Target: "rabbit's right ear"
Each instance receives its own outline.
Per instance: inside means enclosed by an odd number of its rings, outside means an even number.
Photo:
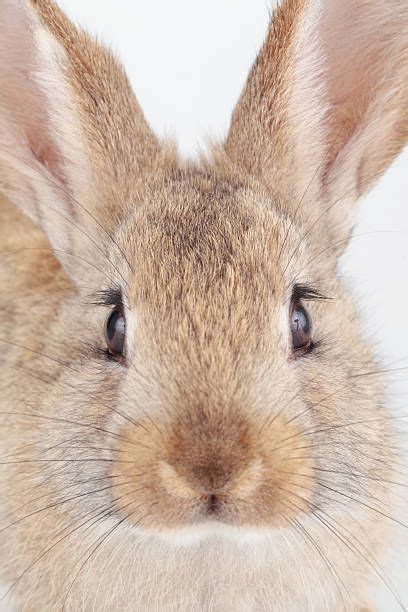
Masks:
[[[243,93],[234,112],[225,150],[235,164],[264,182],[276,198],[277,202],[290,214],[297,213],[306,220],[321,217],[321,224],[314,225],[321,236],[331,234],[346,238],[350,230],[353,202],[365,193],[406,143],[408,132],[408,0],[283,0],[275,13],[263,47],[252,69]]]
[[[111,54],[84,33],[77,30],[51,0],[0,0],[0,192],[44,229],[58,257],[75,281],[81,278],[81,270],[77,269],[78,251],[94,260],[96,250],[83,234],[93,234],[93,243],[100,243],[98,232],[102,223],[108,229],[120,218],[121,206],[129,204],[128,198],[135,181],[152,167],[158,155],[159,145],[144,118],[122,68]]]

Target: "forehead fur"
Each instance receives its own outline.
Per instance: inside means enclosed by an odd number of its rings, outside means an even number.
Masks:
[[[174,329],[187,318],[212,330],[222,328],[225,335],[233,328],[235,338],[232,342],[237,345],[244,335],[255,337],[250,327],[265,327],[273,303],[280,302],[290,295],[291,287],[279,261],[284,240],[289,237],[292,244],[298,233],[295,226],[277,210],[272,200],[262,191],[235,179],[223,178],[195,167],[182,170],[173,170],[159,177],[138,195],[139,201],[132,204],[133,210],[120,229],[118,237],[134,268],[128,277],[129,287],[123,289],[131,305],[148,308],[150,319],[168,334],[170,325]]]
[[[133,210],[118,232],[124,235],[123,244],[130,251],[136,261],[141,258],[149,266],[148,277],[155,267],[156,275],[159,271],[165,285],[171,277],[179,278],[185,288],[194,285],[194,291],[209,291],[217,280],[226,280],[228,271],[233,272],[250,289],[257,277],[265,277],[272,291],[276,291],[279,253],[285,237],[293,223],[280,213],[272,199],[262,189],[238,180],[234,177],[222,177],[198,168],[172,170],[168,173],[156,176],[143,192],[138,194],[138,201],[132,204]],[[290,233],[293,240],[297,233],[295,226]]]

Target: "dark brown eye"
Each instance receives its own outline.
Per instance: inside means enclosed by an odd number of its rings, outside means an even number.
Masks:
[[[119,357],[123,355],[125,342],[125,319],[121,308],[117,308],[112,311],[107,320],[105,326],[105,337],[108,349],[110,354]]]
[[[295,303],[292,307],[290,324],[292,337],[292,345],[294,350],[296,351],[309,348],[311,344],[312,326],[310,317],[307,311],[303,305],[299,303]]]

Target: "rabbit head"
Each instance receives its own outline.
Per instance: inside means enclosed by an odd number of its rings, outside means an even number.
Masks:
[[[369,344],[361,331],[353,303],[336,274],[337,262],[350,238],[355,204],[404,146],[407,134],[408,8],[404,0],[353,2],[286,0],[278,9],[233,115],[227,138],[197,164],[180,161],[172,144],[159,141],[149,128],[120,65],[110,53],[70,23],[50,0],[2,0],[0,7],[0,187],[4,198],[2,240],[18,253],[18,267],[3,271],[3,281],[15,290],[0,313],[3,373],[6,391],[1,404],[8,433],[1,443],[11,461],[5,467],[5,515],[20,523],[17,530],[6,529],[0,536],[15,553],[9,555],[7,579],[31,580],[24,567],[41,555],[30,572],[61,576],[65,591],[75,555],[90,535],[90,523],[101,529],[101,558],[112,542],[136,541],[145,552],[183,544],[198,567],[215,537],[219,552],[227,542],[250,541],[250,547],[269,545],[284,562],[290,558],[280,534],[295,538],[301,555],[316,555],[312,533],[351,589],[362,573],[373,573],[352,550],[345,556],[332,532],[349,517],[355,529],[364,524],[364,547],[375,556],[384,544],[385,516],[392,501],[393,431],[383,399]],[[52,561],[61,528],[82,523],[64,560]],[[292,567],[285,597],[300,597],[299,574]],[[323,589],[335,608],[339,583],[334,580]],[[30,221],[16,215],[10,205],[21,211]],[[20,297],[29,291],[30,305]]]

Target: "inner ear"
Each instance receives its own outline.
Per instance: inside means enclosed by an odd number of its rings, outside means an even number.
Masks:
[[[120,217],[121,211],[128,205],[136,183],[142,175],[157,165],[160,151],[158,142],[148,127],[130,87],[123,69],[112,55],[88,36],[74,27],[53,2],[46,0],[1,0],[0,10],[0,188],[3,194],[44,230],[57,256],[75,282],[81,282],[83,269],[75,271],[75,258],[98,262],[103,269],[105,262],[100,261],[101,245]]]
[[[16,202],[34,221],[43,225],[53,244],[52,228],[55,224],[55,214],[51,222],[48,218],[53,207],[57,207],[61,214],[70,214],[69,199],[83,197],[91,180],[88,154],[80,121],[76,97],[68,77],[69,60],[61,46],[44,27],[31,7],[31,3],[20,0],[16,2],[5,1],[0,9],[1,40],[0,45],[0,109],[0,169],[9,199]]]

